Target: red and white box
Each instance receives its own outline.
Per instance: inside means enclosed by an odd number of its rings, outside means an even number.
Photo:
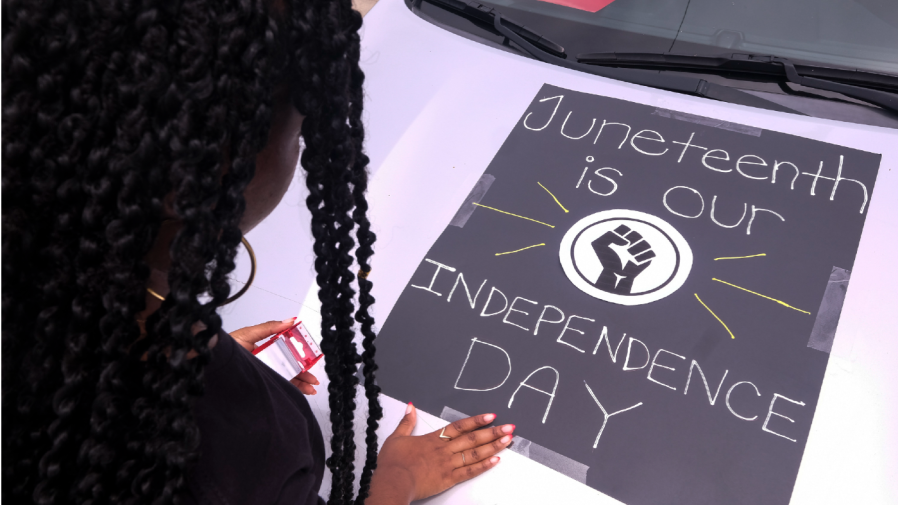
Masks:
[[[255,356],[272,369],[287,380],[291,380],[301,373],[310,369],[323,357],[322,352],[307,330],[300,321],[292,327],[286,330],[259,342],[253,352]]]

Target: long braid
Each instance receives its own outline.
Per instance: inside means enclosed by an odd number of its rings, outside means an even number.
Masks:
[[[306,181],[310,192],[307,203],[312,214],[312,230],[315,240],[316,268],[322,312],[322,346],[326,356],[326,371],[330,379],[329,395],[333,435],[331,439],[332,454],[327,463],[333,478],[329,504],[363,503],[369,489],[371,474],[376,464],[377,441],[376,430],[382,416],[374,374],[373,320],[367,312],[372,302],[370,280],[359,278],[359,310],[351,302],[355,294],[350,284],[355,280],[350,253],[355,244],[350,235],[355,225],[359,224],[356,258],[364,271],[368,271],[374,237],[366,217],[367,159],[362,152],[363,130],[361,119],[363,75],[358,67],[360,15],[351,9],[349,1],[327,3],[330,10],[327,20],[300,15],[304,6],[313,11],[309,3],[294,4],[294,47],[302,47],[295,58],[300,85],[296,100],[297,107],[306,117],[303,129],[305,149],[301,163],[308,173]],[[361,360],[365,364],[365,392],[369,406],[368,425],[366,429],[366,462],[362,474],[359,497],[354,500],[352,494],[355,445],[353,434],[353,419],[357,386],[356,367]],[[335,23],[334,34],[319,46],[296,42],[328,24]],[[353,311],[363,334],[364,356],[360,356],[353,341]],[[323,86],[344,91],[323,102],[316,90]],[[314,66],[314,53],[327,53],[330,64],[323,68]]]
[[[337,314],[337,293],[335,287],[340,277],[335,258],[338,253],[336,249],[333,188],[336,182],[329,168],[332,141],[326,130],[331,119],[330,105],[321,91],[329,84],[326,65],[320,63],[319,55],[328,49],[317,35],[316,30],[326,30],[327,16],[319,14],[312,2],[294,2],[292,6],[293,22],[291,37],[293,47],[297,48],[294,57],[297,86],[296,107],[306,116],[302,129],[304,145],[301,162],[307,173],[306,182],[309,192],[306,203],[312,215],[313,248],[316,255],[315,265],[322,319],[321,334],[322,350],[325,354],[325,370],[329,378],[328,395],[332,428],[331,455],[326,462],[332,474],[332,483],[329,505],[345,504],[345,493],[352,480],[347,478],[346,461],[348,455],[344,453],[345,440],[353,434],[346,432],[343,424],[345,383],[344,374],[344,350],[335,327]],[[322,4],[331,3],[323,0]]]
[[[348,59],[353,66],[350,87],[351,96],[349,121],[355,156],[352,169],[353,175],[352,183],[355,208],[353,218],[358,225],[356,258],[360,269],[358,280],[359,290],[359,307],[355,315],[356,321],[360,323],[360,330],[363,336],[362,346],[364,350],[361,356],[363,371],[365,395],[368,403],[368,411],[366,433],[366,459],[360,482],[360,488],[356,503],[362,505],[369,494],[371,477],[377,464],[378,441],[376,432],[383,414],[379,401],[380,388],[376,383],[375,374],[377,366],[374,360],[376,352],[374,341],[376,337],[373,330],[374,318],[368,313],[375,300],[370,294],[373,284],[367,277],[371,271],[369,260],[373,254],[372,246],[376,239],[375,234],[370,231],[370,224],[367,218],[368,205],[365,195],[367,189],[368,175],[367,170],[368,158],[363,152],[364,131],[361,118],[363,103],[362,87],[364,80],[364,74],[358,66],[359,54],[359,40],[356,32],[361,25],[361,15],[352,10],[353,24],[353,41]]]
[[[353,260],[351,252],[356,246],[351,234],[355,226],[351,213],[354,203],[351,191],[353,159],[356,155],[348,121],[350,105],[349,89],[351,78],[351,67],[350,63],[352,36],[355,32],[346,18],[351,9],[347,9],[335,1],[331,6],[331,17],[335,21],[334,34],[331,40],[335,50],[332,73],[333,77],[332,85],[344,92],[333,95],[334,117],[331,121],[333,138],[338,139],[331,158],[332,163],[331,170],[335,177],[339,177],[339,183],[335,187],[335,215],[338,225],[337,233],[339,250],[338,264],[341,274],[339,285],[339,299],[337,325],[340,343],[344,350],[343,375],[348,378],[344,387],[344,409],[342,417],[345,432],[351,434],[344,441],[344,454],[348,456],[345,461],[346,487],[344,494],[344,503],[353,503],[354,458],[356,451],[354,432],[354,416],[357,405],[355,400],[358,382],[357,367],[361,360],[354,340],[353,319],[355,290],[351,287],[356,278],[352,268]]]

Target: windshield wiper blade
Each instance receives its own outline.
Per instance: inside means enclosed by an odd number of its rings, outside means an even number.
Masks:
[[[479,27],[513,42],[534,59],[566,68],[626,82],[700,96],[730,103],[801,115],[805,114],[737,89],[709,82],[703,79],[679,75],[666,75],[650,70],[618,68],[609,68],[581,63],[567,59],[563,47],[520,24],[510,20],[494,8],[469,0],[410,0],[410,6],[422,16],[429,17],[421,11],[421,3],[426,2],[445,11],[472,21]]]
[[[827,67],[794,63],[784,58],[769,55],[733,54],[714,57],[647,53],[592,53],[579,55],[577,61],[582,64],[611,67],[708,72],[782,78],[789,82],[810,88],[834,92],[873,104],[893,112],[898,112],[898,94],[882,90],[898,91],[898,78],[889,75],[855,70],[844,70]]]
[[[685,69],[706,70],[764,75],[783,75],[783,67],[775,62],[778,57],[772,56],[740,53],[722,54],[715,56],[701,56],[664,53],[586,53],[578,55],[577,61],[585,64],[681,70]],[[871,87],[889,91],[898,91],[898,77],[890,75],[854,69],[844,69],[801,63],[793,63],[798,74],[803,77],[812,77]]]
[[[475,1],[465,0],[416,0],[415,5],[419,6],[421,1],[426,1],[431,4],[468,19],[482,23],[485,27],[492,28],[495,9]],[[561,58],[567,58],[564,48],[559,44],[533,31],[527,27],[504,16],[504,25],[531,44],[552,55]]]
[[[508,39],[514,42],[536,60],[591,74],[640,85],[700,96],[725,102],[800,115],[805,114],[754,95],[732,88],[707,81],[703,79],[679,75],[667,75],[654,71],[640,69],[612,68],[590,65],[558,57],[529,42],[505,25],[505,19],[496,9],[490,9],[495,30]],[[438,0],[427,0],[432,2]]]

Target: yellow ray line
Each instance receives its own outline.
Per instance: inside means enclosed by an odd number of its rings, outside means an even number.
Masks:
[[[520,218],[538,223],[549,227],[554,229],[554,226],[534,219],[504,211],[491,207],[477,203],[474,203],[474,205],[496,211],[505,214]]]
[[[762,253],[760,254],[750,255],[746,256],[732,257],[725,257],[715,258],[714,261],[720,260],[739,259],[758,257],[761,257],[766,256],[766,253]]]
[[[555,195],[539,182],[537,183],[548,193],[549,193],[559,206],[563,209],[565,213],[569,212],[560,202]]]
[[[780,300],[775,299],[747,289],[724,281],[712,277],[712,280],[723,283],[736,288],[750,293],[776,302],[788,308],[807,314],[811,314],[810,312],[799,309],[788,304]]]
[[[696,293],[695,296],[700,303],[720,322],[730,335],[733,340],[735,338],[733,334],[726,324],[702,301]]]
[[[516,250],[507,252],[497,253],[495,254],[496,256],[510,254],[526,250],[528,249],[546,245],[545,243],[542,243],[538,244],[529,246]]]

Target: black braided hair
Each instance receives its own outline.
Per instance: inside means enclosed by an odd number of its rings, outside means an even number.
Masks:
[[[358,309],[354,304],[352,249],[361,272],[369,271],[374,237],[366,217],[367,157],[362,153],[362,73],[358,66],[361,17],[345,0],[3,0],[2,212],[3,498],[11,503],[178,503],[200,441],[189,405],[203,391],[203,370],[210,356],[209,340],[222,329],[216,310],[230,294],[228,279],[242,234],[238,226],[245,208],[243,192],[255,173],[255,156],[267,142],[275,83],[288,82],[298,111],[304,115],[302,164],[307,174],[317,277],[333,430],[328,466],[334,476],[329,504],[364,503],[376,461],[376,430],[381,414],[375,377],[371,284],[365,273],[358,277]],[[145,260],[159,232],[167,208],[182,225],[170,248],[169,296],[147,320],[144,339],[135,317],[144,310],[150,269]],[[358,365],[361,361],[368,408],[366,458],[357,498],[353,498],[355,445],[353,426]],[[363,354],[354,346],[354,320],[360,324]],[[194,334],[197,322],[206,328]]]

